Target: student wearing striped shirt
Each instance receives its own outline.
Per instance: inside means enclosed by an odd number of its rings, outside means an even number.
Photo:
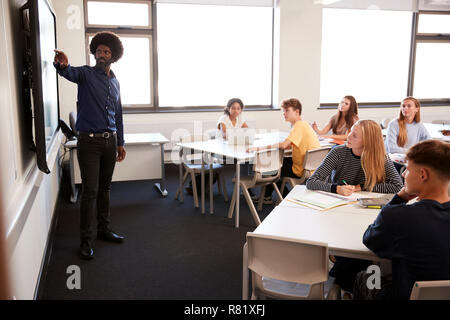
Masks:
[[[346,145],[337,146],[331,150],[319,167],[305,184],[308,189],[332,192],[347,196],[354,192],[362,190],[383,193],[398,193],[403,186],[401,179],[391,160],[387,157],[383,142],[381,128],[377,123],[371,120],[359,120],[353,126],[349,134]],[[331,257],[334,265],[329,274],[336,279],[329,295],[340,300],[341,288],[352,293],[355,277],[359,271],[367,269],[371,262],[363,260],[340,257]]]
[[[351,195],[354,192],[363,190],[384,193],[395,193],[399,191],[403,185],[400,177],[391,160],[387,157],[383,142],[382,134],[380,126],[375,122],[371,120],[359,120],[353,126],[349,134],[346,145],[341,145],[336,147],[331,150],[319,167],[309,179],[306,184],[307,188],[313,190],[319,190],[336,193],[347,196]]]

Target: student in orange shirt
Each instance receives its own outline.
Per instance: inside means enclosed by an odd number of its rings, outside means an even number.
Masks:
[[[283,109],[283,114],[286,121],[291,123],[292,129],[285,141],[276,144],[263,147],[254,148],[250,148],[249,151],[257,151],[263,149],[279,148],[283,150],[292,149],[292,157],[285,157],[283,160],[283,164],[281,174],[281,178],[286,177],[301,178],[304,169],[303,166],[305,156],[308,150],[316,149],[320,147],[320,144],[317,136],[309,124],[305,121],[301,119],[302,106],[299,100],[295,98],[282,100],[281,106]],[[267,185],[264,200],[264,204],[272,204],[272,195],[273,189],[272,185]],[[281,180],[276,185],[281,186]]]

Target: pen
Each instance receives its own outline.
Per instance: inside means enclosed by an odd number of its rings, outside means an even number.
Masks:
[[[367,206],[367,208],[374,209],[381,209],[381,206],[374,205],[372,206]]]
[[[342,182],[346,185],[348,185],[345,180],[342,180]]]

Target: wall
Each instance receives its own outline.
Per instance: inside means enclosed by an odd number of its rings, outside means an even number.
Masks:
[[[0,120],[0,135],[2,140],[0,154],[0,219],[3,226],[0,230],[0,246],[4,253],[6,265],[2,265],[2,271],[6,270],[9,286],[3,297],[10,299],[33,299],[39,279],[46,247],[48,235],[59,190],[60,172],[57,158],[62,137],[59,133],[52,146],[47,160],[51,173],[47,176],[37,169],[34,153],[28,150],[28,145],[25,139],[26,125],[23,121],[23,106],[21,94],[22,90],[21,81],[22,61],[21,32],[19,18],[19,8],[26,2],[23,0],[2,1],[0,17],[0,71],[1,78],[0,103],[2,113]]]

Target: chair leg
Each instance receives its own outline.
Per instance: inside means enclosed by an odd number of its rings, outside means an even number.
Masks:
[[[178,199],[181,194],[180,192],[182,192],[182,189],[186,181],[188,176],[188,172],[187,171],[184,175],[184,176],[182,180],[181,184],[180,184],[175,196],[176,199]]]
[[[228,214],[228,218],[231,219],[233,215],[235,207],[236,201],[236,188],[233,188],[234,191],[233,192],[232,198],[229,209]]]
[[[286,180],[283,178],[280,190],[281,194],[283,194],[286,184]]]
[[[222,186],[222,190],[225,202],[228,202],[229,200],[226,186],[226,182],[225,177],[222,171],[221,173],[220,171],[219,176],[221,177],[221,181],[220,181]]]
[[[243,193],[248,205],[252,215],[254,219],[257,226],[262,223],[261,222],[259,216],[253,203],[250,195],[247,188],[245,186],[241,185],[242,187]]]
[[[192,170],[190,174],[191,176],[191,177],[193,192],[194,204],[196,208],[199,208],[199,203],[197,189],[196,181],[195,176],[195,174]]]
[[[274,187],[274,189],[275,189],[278,196],[280,203],[283,199],[281,192],[280,194],[280,190],[279,190],[277,185],[275,184],[277,183],[272,183]]]
[[[258,202],[258,211],[261,211],[262,209],[264,199],[266,188],[266,186],[264,186],[261,188],[261,192]]]

